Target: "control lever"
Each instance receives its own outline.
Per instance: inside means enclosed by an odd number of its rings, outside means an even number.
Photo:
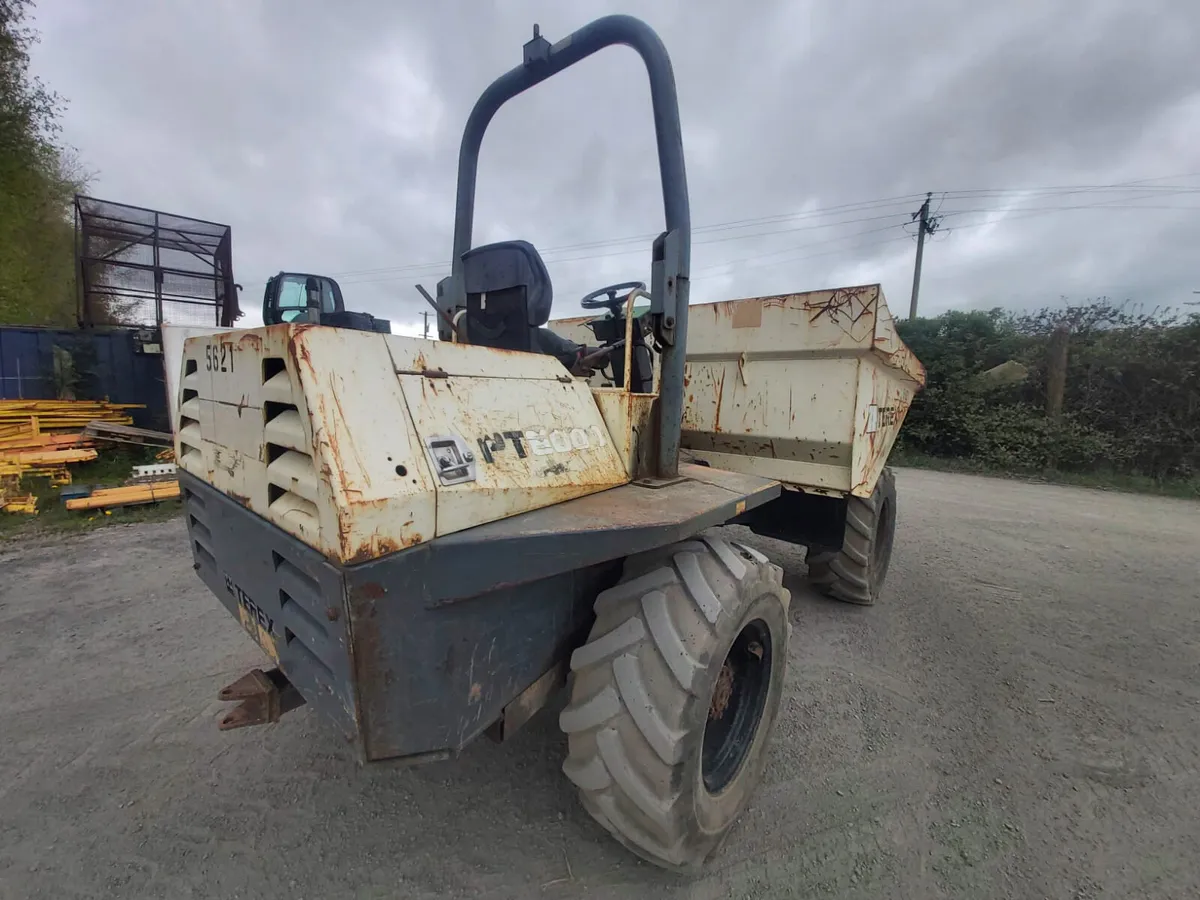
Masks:
[[[592,367],[606,360],[614,351],[622,348],[626,342],[623,338],[610,345],[602,347],[585,356],[581,357],[579,364],[583,366]]]

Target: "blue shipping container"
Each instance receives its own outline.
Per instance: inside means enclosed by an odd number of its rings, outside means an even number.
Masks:
[[[76,399],[105,400],[116,403],[144,404],[145,409],[131,411],[135,426],[169,432],[162,353],[144,353],[137,329],[95,329],[79,330],[0,326],[0,399],[57,399],[58,387],[55,372],[55,346],[69,353],[76,378],[75,395]]]

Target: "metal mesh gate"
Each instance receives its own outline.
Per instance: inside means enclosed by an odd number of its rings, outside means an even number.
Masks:
[[[230,227],[217,223],[76,195],[75,210],[79,320],[84,325],[160,326],[164,323],[231,327],[240,314],[232,271]]]

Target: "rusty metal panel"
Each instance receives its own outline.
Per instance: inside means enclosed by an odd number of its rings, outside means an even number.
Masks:
[[[808,489],[833,492],[842,495],[850,491],[850,467],[846,466],[788,460],[765,455],[707,450],[695,450],[688,448],[685,452],[685,456],[703,461],[714,467],[776,480],[790,485],[801,485]]]
[[[353,680],[349,620],[346,613],[342,572],[319,554],[195,476],[182,471],[180,480],[196,573],[247,632],[266,658],[282,669],[288,679],[315,710],[328,717],[348,740],[356,740],[360,731],[357,694]]]
[[[619,388],[592,388],[592,395],[630,479],[637,479],[652,474],[656,450],[657,431],[655,424],[657,395],[629,393]]]
[[[828,357],[812,359],[741,357],[732,360],[722,359],[688,361],[687,402],[683,419],[683,430],[713,435],[740,436],[838,444],[850,443],[849,411],[853,409],[857,382],[858,359]],[[848,452],[843,461],[849,463]]]
[[[626,483],[630,477],[585,383],[571,378],[554,358],[341,329],[296,324],[192,337],[184,343],[178,402],[177,443],[180,466],[337,562],[363,562],[465,528]],[[470,457],[457,477],[447,479],[442,455],[447,439]]]
[[[847,491],[852,453],[851,417],[856,400],[858,360],[851,357],[826,357],[807,359],[740,357],[734,360],[711,359],[688,362],[682,442],[689,454],[714,466],[781,480],[785,483]]]
[[[863,359],[860,365],[854,424],[855,431],[853,445],[854,455],[850,479],[850,491],[854,496],[870,497],[915,394],[914,384],[910,381],[895,378],[892,371],[880,363],[877,357],[871,356]]]
[[[756,353],[781,352],[791,354],[802,353],[870,350],[875,336],[878,303],[882,293],[877,285],[864,287],[734,300],[692,306],[689,323],[688,359],[711,355],[728,356],[732,351]],[[693,320],[698,333],[692,334]]]
[[[586,384],[569,378],[564,381],[555,377],[515,381],[504,377],[398,375],[416,430],[421,436],[431,460],[452,453],[463,474],[441,479],[437,492],[437,535],[447,534],[626,483],[630,478]],[[450,367],[454,364],[452,356],[442,357]],[[542,358],[551,364],[562,367],[552,358]]]
[[[894,321],[879,284],[692,305],[689,324],[682,443],[687,455],[727,469],[773,478],[804,488],[869,494],[886,460],[915,392],[924,384],[925,370],[897,334]],[[574,317],[549,323],[556,332],[577,342],[589,338],[588,317]]]
[[[397,335],[386,335],[385,338],[397,373],[443,372],[449,375],[512,379],[525,381],[540,380],[558,381],[571,377],[555,358],[541,354],[512,351],[467,344],[433,341]]]
[[[435,483],[399,384],[389,373],[391,358],[385,336],[344,329],[311,327],[296,333],[292,348],[301,391],[311,424],[313,460],[321,486],[321,517],[322,543],[339,561],[352,562],[373,558],[430,539],[435,526]]]
[[[925,368],[902,340],[897,331],[893,316],[880,291],[877,313],[877,323],[873,347],[874,353],[887,367],[901,372],[916,383],[916,390],[924,386],[926,378]]]
[[[229,330],[214,327],[184,326],[164,324],[161,330],[164,372],[164,378],[168,396],[169,428],[175,429],[179,412],[179,390],[182,377],[182,367],[185,341],[189,338],[199,336],[207,336]]]
[[[371,558],[430,539],[435,529],[436,489],[421,443],[412,425],[384,335],[301,325],[285,325],[192,337],[183,344],[175,446],[180,466],[335,561],[350,562]]]

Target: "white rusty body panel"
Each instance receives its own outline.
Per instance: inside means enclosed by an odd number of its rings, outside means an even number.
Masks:
[[[173,429],[178,421],[180,362],[183,355],[184,343],[188,338],[198,336],[207,336],[229,330],[207,326],[186,326],[164,323],[160,329],[161,333],[164,367],[164,381],[167,393],[169,420]]]
[[[657,448],[657,394],[628,393],[621,389],[610,387],[592,387],[592,395],[624,466],[632,479],[644,477],[652,474]]]
[[[691,305],[687,343],[687,378],[682,443],[690,455],[723,469],[773,478],[799,487],[839,494],[870,495],[917,389],[924,385],[925,370],[899,337],[880,285],[858,287]],[[578,317],[549,323],[554,332],[577,341],[595,341],[585,324],[592,317]]]
[[[631,478],[585,383],[569,377],[555,358],[397,336],[306,325],[279,325],[191,338],[184,343],[176,434],[178,465],[338,562],[364,561],[439,536],[625,483]]]

